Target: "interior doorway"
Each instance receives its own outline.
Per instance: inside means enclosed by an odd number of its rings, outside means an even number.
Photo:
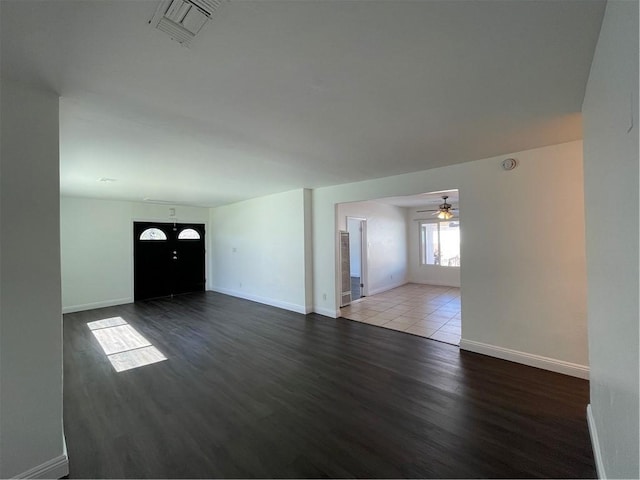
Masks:
[[[134,222],[134,297],[135,301],[153,298],[170,296],[185,293],[205,290],[205,224],[144,222]]]
[[[350,262],[349,269],[351,300],[354,301],[366,296],[365,287],[366,245],[365,241],[366,225],[366,219],[355,217],[347,217],[347,231],[349,234],[349,256]]]
[[[335,280],[339,283],[340,302],[338,306],[342,316],[354,320],[394,329],[458,345],[462,336],[461,265],[463,223],[461,219],[458,189],[447,189],[406,196],[387,197],[363,201],[336,204],[336,226],[341,235],[341,248],[336,256],[336,264],[342,266]],[[366,231],[365,249],[361,252],[363,263],[360,273],[357,268],[359,229],[359,220],[365,220],[362,231]],[[364,287],[361,291],[362,298],[358,299],[358,273],[362,274]],[[352,242],[345,245],[343,236]]]

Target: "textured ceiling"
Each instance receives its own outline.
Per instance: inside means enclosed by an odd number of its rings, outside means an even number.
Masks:
[[[581,104],[604,9],[604,1],[533,0],[481,1],[253,1],[241,0],[224,2],[190,48],[184,48],[147,24],[159,1],[2,1],[2,76],[55,89],[61,96],[61,188],[62,194],[136,200],[148,199],[212,206],[301,187],[317,187],[422,170],[581,138]],[[97,182],[100,177],[114,178],[116,182]]]

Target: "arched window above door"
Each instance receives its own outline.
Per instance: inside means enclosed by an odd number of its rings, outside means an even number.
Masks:
[[[190,228],[185,228],[179,233],[178,238],[180,240],[199,240],[201,237],[199,233],[194,229]]]
[[[161,230],[157,228],[148,228],[141,233],[139,239],[145,241],[150,241],[167,240],[166,234]]]

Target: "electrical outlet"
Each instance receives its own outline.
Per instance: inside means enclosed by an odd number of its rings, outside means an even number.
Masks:
[[[327,301],[325,300],[327,300],[327,295],[325,292],[323,295],[323,300]]]
[[[237,248],[235,247],[233,247],[232,250],[233,253],[236,253],[237,252]]]

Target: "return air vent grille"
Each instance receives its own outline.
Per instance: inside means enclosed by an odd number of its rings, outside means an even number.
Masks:
[[[191,0],[191,4],[192,3],[200,8],[204,11],[208,13],[209,16],[211,16],[216,8],[218,8],[222,2],[222,0]]]
[[[211,18],[215,9],[220,6],[222,0],[165,0],[160,3],[154,16],[149,22],[155,28],[166,33],[176,41],[186,46],[190,45],[193,39],[202,29]]]
[[[174,22],[165,18],[161,18],[157,26],[158,29],[166,33],[179,43],[185,44],[189,44],[194,36],[193,34]]]

